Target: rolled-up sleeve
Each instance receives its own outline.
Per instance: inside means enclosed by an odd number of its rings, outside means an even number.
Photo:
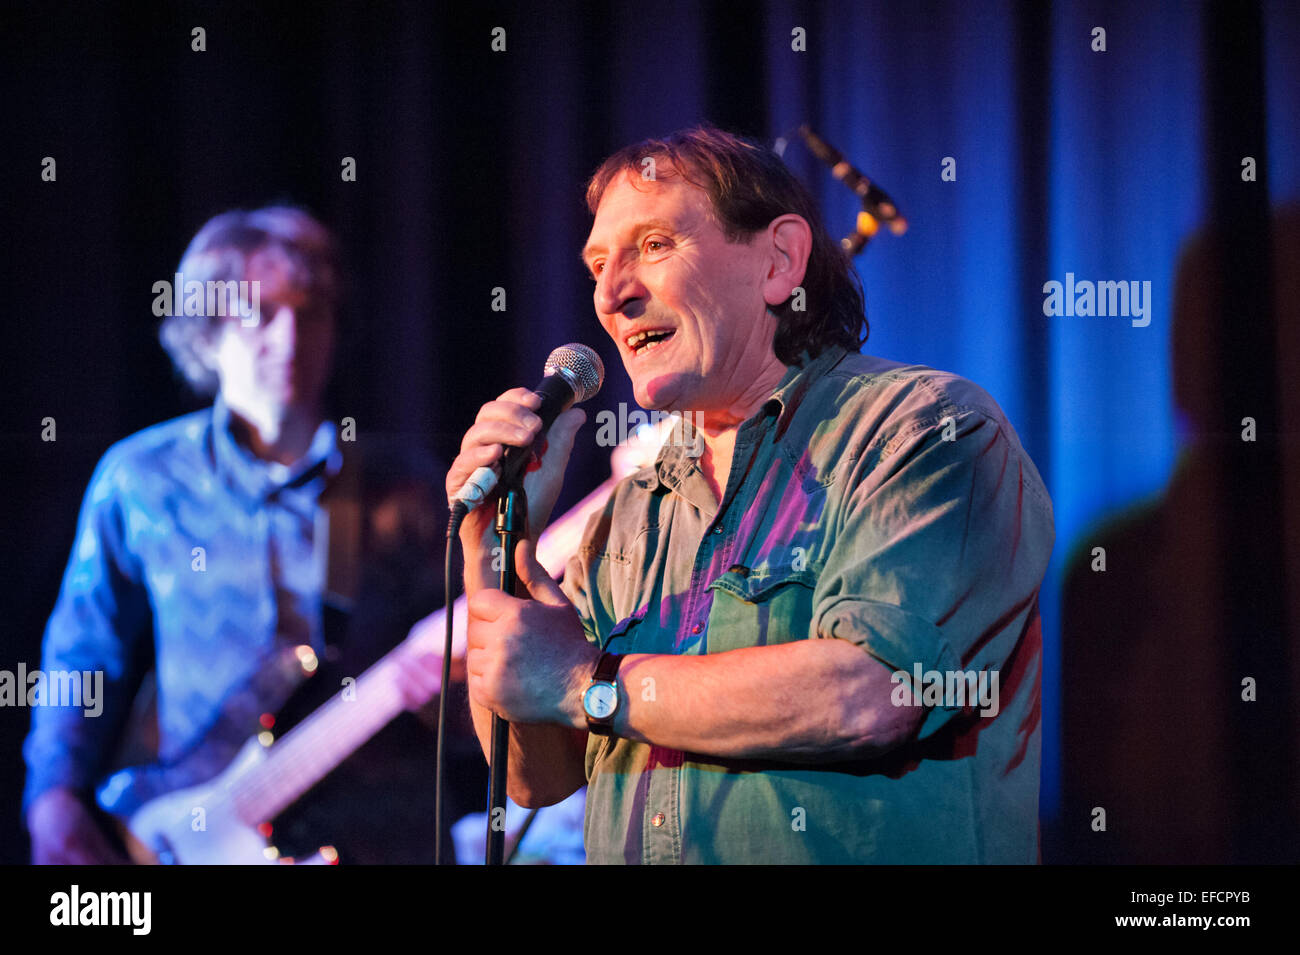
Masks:
[[[104,769],[133,696],[136,656],[150,631],[150,605],[137,565],[126,548],[126,524],[120,482],[123,472],[109,452],[98,466],[81,507],[72,553],[43,640],[41,670],[47,675],[53,672],[102,672],[102,708],[92,716],[85,707],[40,705],[33,708],[31,729],[23,747],[27,773],[23,799],[23,815],[36,797],[55,785],[88,792]]]
[[[560,585],[562,591],[578,612],[588,642],[597,646],[602,646],[602,632],[608,633],[610,624],[609,614],[601,596],[602,572],[604,568],[603,550],[608,537],[613,508],[613,495],[602,510],[591,515],[586,525],[579,550],[569,558]]]
[[[982,411],[964,411],[948,420],[928,423],[890,441],[881,453],[864,452],[851,472],[834,545],[818,578],[810,636],[850,640],[893,671],[972,671],[1001,669],[1015,648],[1034,606],[1055,537],[1051,504],[1037,472],[1006,422]],[[918,738],[932,735],[963,709],[946,701],[928,711]]]

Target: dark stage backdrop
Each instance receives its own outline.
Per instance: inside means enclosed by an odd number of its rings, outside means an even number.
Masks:
[[[157,342],[151,283],[170,277],[191,234],[216,211],[287,198],[308,205],[340,233],[350,271],[349,344],[340,357],[336,412],[451,458],[478,405],[511,386],[533,383],[550,348],[574,339],[598,347],[612,371],[596,410],[631,400],[618,359],[597,324],[577,254],[590,223],[580,195],[585,176],[614,147],[704,120],[769,141],[808,121],[896,197],[913,226],[905,237],[880,236],[859,260],[872,331],[866,351],[958,372],[985,386],[1004,407],[1047,481],[1056,507],[1057,550],[1041,595],[1045,626],[1042,818],[1046,861],[1197,861],[1295,858],[1297,806],[1300,554],[1296,203],[1300,198],[1300,14],[1295,3],[549,3],[532,6],[392,3],[285,6],[263,3],[7,5],[0,24],[4,55],[4,397],[3,579],[6,593],[0,668],[38,665],[40,634],[71,545],[78,504],[97,457],[117,438],[198,406],[177,383]],[[1044,315],[1044,284],[1069,277],[1149,287],[1144,317]],[[27,710],[0,711],[0,862],[26,858],[17,807]],[[817,194],[837,236],[851,230],[853,198],[795,143],[786,158]],[[607,473],[590,424],[578,443],[562,508]],[[56,159],[57,181],[41,181],[43,158]],[[40,440],[45,417],[57,421],[57,441]],[[1093,831],[1094,806],[1107,809],[1107,831]],[[206,30],[206,52],[192,50],[192,28]],[[343,157],[355,159],[356,182],[341,179]],[[505,28],[506,50],[491,50],[493,27]],[[506,290],[506,311],[492,310],[494,288]]]

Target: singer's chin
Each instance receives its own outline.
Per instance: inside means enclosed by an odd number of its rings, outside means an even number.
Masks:
[[[648,410],[657,410],[667,412],[686,411],[685,403],[691,392],[689,376],[681,373],[657,373],[643,381],[634,380],[634,393],[639,405]]]

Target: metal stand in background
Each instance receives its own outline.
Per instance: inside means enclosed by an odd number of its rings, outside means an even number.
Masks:
[[[810,125],[804,124],[796,132],[805,142],[813,154],[831,168],[832,176],[845,183],[862,201],[862,211],[858,214],[854,232],[841,240],[841,246],[851,259],[861,253],[883,223],[893,234],[901,236],[907,231],[908,225],[892,198],[851,164],[837,149],[811,129]],[[777,138],[774,148],[778,155],[784,156],[790,133]]]
[[[504,865],[505,826],[509,739],[509,722],[494,713],[492,721],[491,742],[491,757],[489,761],[489,796],[485,865]],[[517,576],[515,566],[515,548],[527,532],[526,497],[521,489],[511,489],[499,498],[496,530],[500,540],[501,552],[500,591],[516,596]]]

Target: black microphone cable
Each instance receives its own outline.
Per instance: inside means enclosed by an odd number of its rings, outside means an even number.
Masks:
[[[468,512],[468,505],[458,500],[450,510],[445,551],[444,572],[445,640],[443,654],[439,704],[435,767],[435,865],[442,865],[444,753],[448,695],[453,644],[453,630],[455,598],[452,593],[453,567],[453,556],[460,526]]]

